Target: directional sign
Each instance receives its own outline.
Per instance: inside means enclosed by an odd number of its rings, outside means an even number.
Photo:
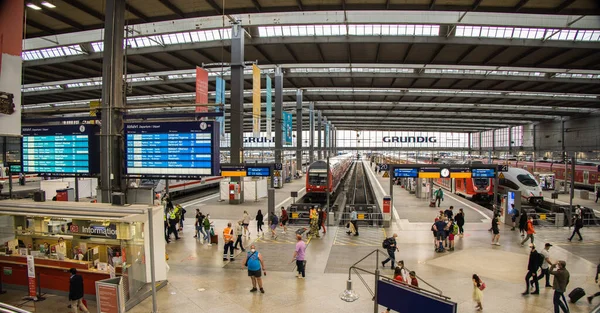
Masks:
[[[416,168],[395,168],[393,173],[394,177],[411,177],[415,178],[418,177],[418,169]]]

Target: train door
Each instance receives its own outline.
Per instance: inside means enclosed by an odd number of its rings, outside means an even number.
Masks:
[[[583,184],[585,185],[589,185],[589,171],[583,171]]]

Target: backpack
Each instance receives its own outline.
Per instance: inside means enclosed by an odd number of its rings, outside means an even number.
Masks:
[[[452,233],[453,235],[457,235],[459,232],[459,228],[455,223],[453,226]]]
[[[538,268],[539,267],[541,267],[545,261],[545,256],[542,254],[536,251],[537,253]]]
[[[382,247],[385,249],[390,249],[391,247],[391,242],[390,238],[386,238],[386,240],[385,238],[382,244]]]

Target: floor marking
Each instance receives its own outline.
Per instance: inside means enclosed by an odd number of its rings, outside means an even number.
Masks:
[[[205,201],[219,197],[220,197],[220,194],[215,194],[217,195],[213,195],[202,198],[195,200],[188,201],[181,204],[183,207],[187,207],[188,206],[197,204]]]
[[[457,198],[459,196],[456,196],[452,194],[448,194],[452,199],[474,210],[483,216],[486,220],[490,220],[490,217],[489,217],[483,213],[483,212],[476,208],[462,201]]]

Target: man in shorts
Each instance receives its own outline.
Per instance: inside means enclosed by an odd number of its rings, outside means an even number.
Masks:
[[[288,214],[285,208],[285,207],[282,206],[281,209],[281,225],[283,228],[283,234],[286,234],[287,228],[286,224],[287,224],[289,217],[288,219]]]
[[[440,219],[434,223],[433,227],[436,233],[436,239],[438,243],[438,247],[437,245],[436,250],[438,252],[443,252],[444,250],[443,242],[444,242],[446,234],[445,230],[446,226],[446,222]]]
[[[249,292],[257,292],[257,282],[261,293],[264,293],[262,282],[262,274],[266,275],[266,268],[265,268],[262,256],[256,249],[255,245],[253,243],[250,250],[247,254],[246,265],[248,269],[248,276],[251,277],[252,284],[252,288]]]

